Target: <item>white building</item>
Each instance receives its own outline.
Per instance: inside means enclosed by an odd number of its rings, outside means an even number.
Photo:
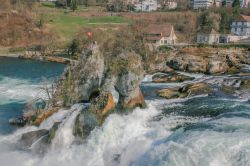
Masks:
[[[177,1],[175,0],[165,0],[164,3],[164,8],[167,9],[176,9],[178,4],[177,5]]]
[[[220,41],[220,34],[218,32],[213,29],[209,30],[211,31],[203,32],[201,32],[197,34],[197,43],[208,44],[212,44],[219,43]]]
[[[208,9],[208,8],[213,6],[214,4],[214,0],[194,0],[192,1],[193,5],[192,3],[193,7],[193,9]]]
[[[235,35],[242,36],[250,36],[250,16],[241,15],[239,18],[234,20],[231,25],[231,33]]]
[[[135,10],[138,11],[142,11],[146,12],[153,11],[157,10],[159,6],[158,5],[157,0],[144,0],[135,4]]]

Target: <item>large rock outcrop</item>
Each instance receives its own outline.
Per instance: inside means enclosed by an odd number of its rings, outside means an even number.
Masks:
[[[59,92],[58,96],[60,97],[66,107],[76,103],[84,101],[89,101],[91,94],[99,89],[102,82],[103,77],[105,69],[104,60],[103,54],[101,52],[98,45],[96,44],[92,44],[86,51],[82,53],[77,64],[72,64],[66,71],[59,87]]]
[[[133,52],[124,51],[115,57],[112,61],[105,59],[102,52],[100,51],[99,46],[95,43],[90,46],[80,57],[80,59],[78,63],[71,66],[66,72],[60,86],[59,91],[59,96],[63,102],[65,106],[69,106],[76,103],[84,101],[90,101],[91,98],[96,97],[103,92],[107,92],[111,94],[115,103],[119,100],[118,105],[125,109],[144,105],[144,99],[142,94],[139,88],[139,86],[144,77],[144,71],[141,56]]]
[[[95,42],[84,52],[80,56],[79,62],[70,66],[65,73],[60,85],[59,86],[58,97],[62,102],[64,106],[69,106],[73,104],[86,101],[91,103],[89,107],[87,108],[77,117],[74,129],[74,133],[75,135],[83,138],[88,136],[89,132],[94,129],[94,127],[101,125],[104,120],[111,112],[117,108],[122,109],[132,109],[136,107],[144,107],[145,105],[144,97],[139,87],[144,77],[144,70],[141,56],[132,51],[123,51],[112,59],[105,59],[104,53],[100,51],[99,47]]]

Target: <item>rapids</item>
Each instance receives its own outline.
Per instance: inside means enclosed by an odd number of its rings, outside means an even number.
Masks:
[[[131,112],[122,114],[118,113],[111,114],[105,121],[102,126],[96,127],[85,140],[79,143],[77,138],[72,134],[76,117],[85,108],[86,104],[77,104],[69,108],[62,109],[43,122],[40,126],[36,127],[32,126],[22,128],[15,131],[0,135],[0,157],[1,165],[6,166],[91,166],[164,166],[168,165],[173,166],[250,166],[250,99],[237,95],[232,96],[219,93],[219,91],[214,95],[205,95],[190,97],[183,99],[174,99],[168,100],[159,98],[154,95],[154,91],[163,87],[170,87],[179,86],[180,83],[174,84],[154,84],[150,82],[151,76],[147,76],[141,88],[146,95],[147,108],[143,109],[137,108]],[[56,121],[61,123],[50,145],[45,153],[41,153],[35,149],[35,145],[28,149],[23,149],[18,145],[22,134],[30,131],[34,131],[42,129],[50,129]],[[182,73],[195,77],[194,82],[209,82],[216,89],[225,79],[232,78],[231,76],[209,76],[197,74]],[[27,88],[25,95],[30,93],[33,88]],[[230,79],[227,83],[237,85],[237,83]]]

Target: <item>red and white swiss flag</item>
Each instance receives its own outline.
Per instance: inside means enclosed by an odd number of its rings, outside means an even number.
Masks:
[[[90,39],[93,35],[93,32],[87,32],[87,35]]]

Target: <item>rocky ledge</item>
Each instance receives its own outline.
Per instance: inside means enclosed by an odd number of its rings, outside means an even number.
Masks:
[[[184,49],[174,54],[172,54],[166,58],[166,60],[167,66],[175,70],[190,72],[195,72],[210,74],[218,74],[225,73],[234,74],[240,71],[243,66],[243,64],[250,64],[250,59],[249,61],[248,55],[241,50],[228,50],[230,51],[223,50],[204,48],[184,48]]]
[[[158,96],[168,99],[178,98],[182,98],[199,95],[210,94],[214,91],[213,90],[209,84],[200,82],[202,83],[195,83],[186,85],[182,87],[181,87],[170,88],[164,89],[157,91]]]

